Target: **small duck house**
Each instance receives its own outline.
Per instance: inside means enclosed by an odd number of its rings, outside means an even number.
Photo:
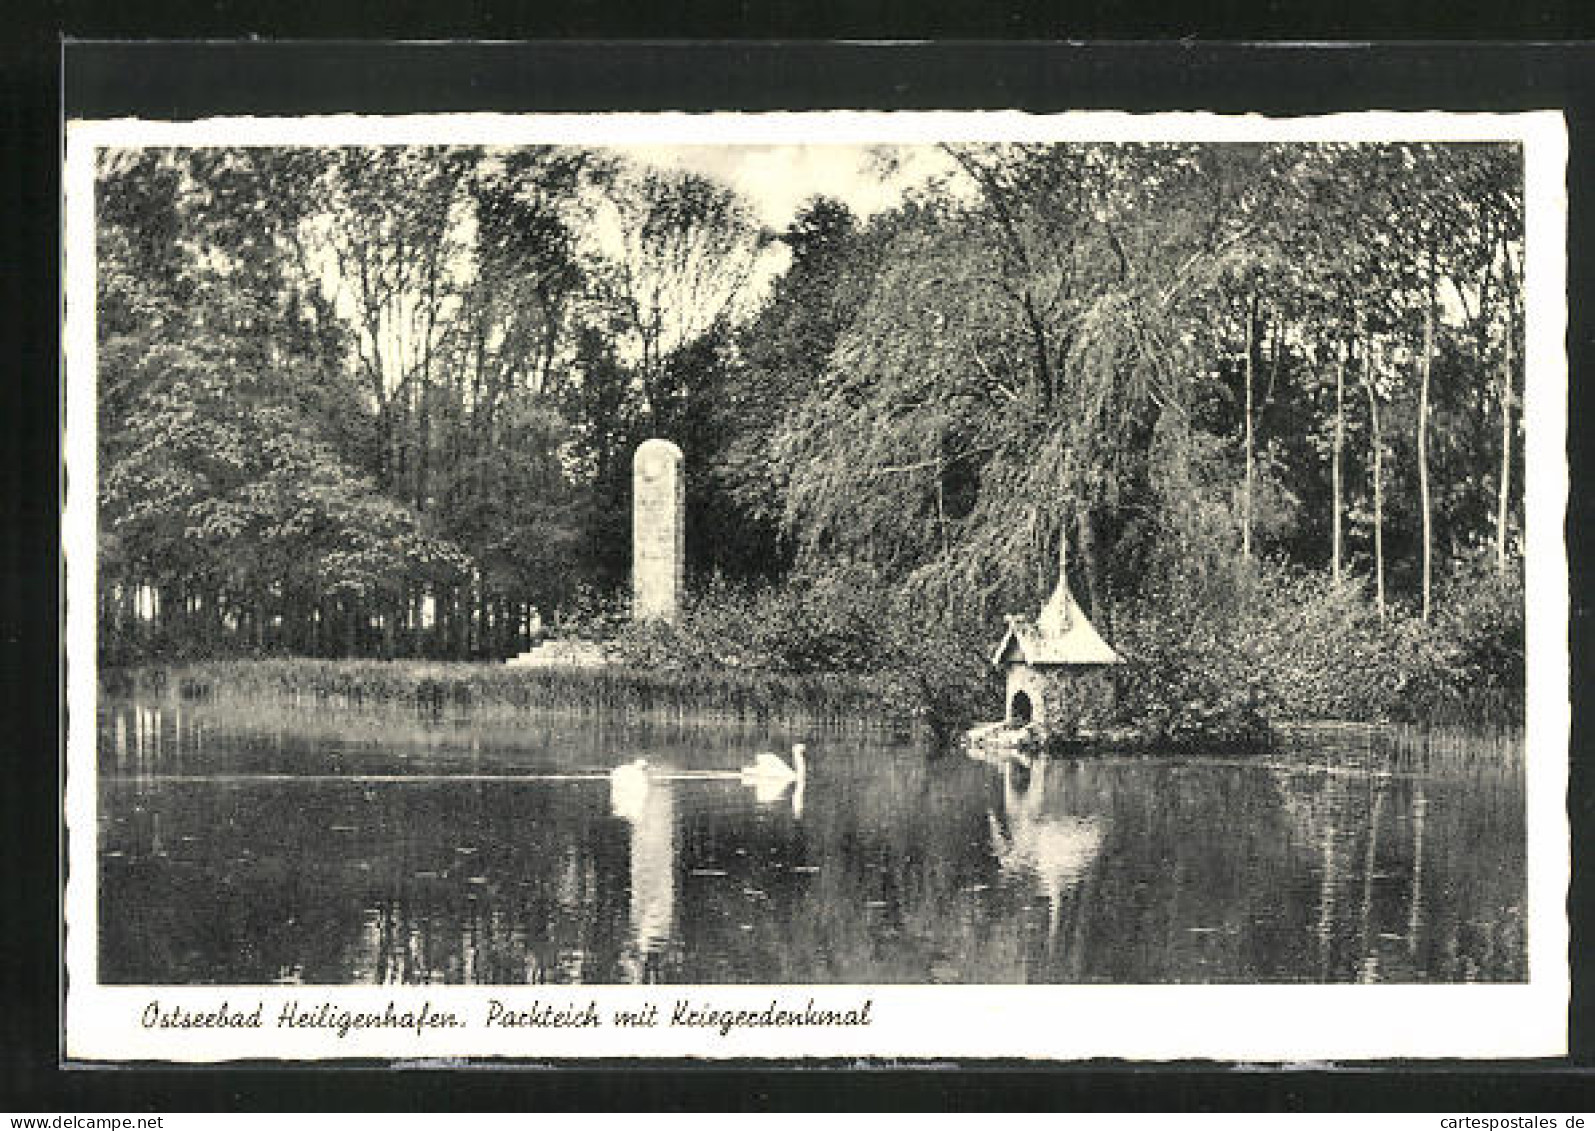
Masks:
[[[1041,735],[1072,736],[1101,725],[1113,704],[1113,683],[1110,669],[1123,661],[1095,629],[1070,593],[1062,560],[1058,583],[1036,619],[1008,615],[1007,630],[993,656],[993,663],[1006,674],[1006,726],[1027,728]]]

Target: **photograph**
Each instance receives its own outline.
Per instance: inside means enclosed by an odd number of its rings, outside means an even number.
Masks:
[[[121,991],[122,1030],[171,1039],[280,1041],[279,1031],[402,1027],[472,1032],[669,1028],[888,1027],[893,990],[1027,992],[1033,1010],[1083,989],[1342,987],[1334,1006],[1352,1026],[1374,987],[1547,987],[1565,1004],[1565,826],[1536,822],[1566,783],[1566,562],[1561,542],[1564,298],[1537,273],[1564,254],[1561,212],[1534,211],[1529,167],[1560,194],[1559,115],[1351,115],[1308,122],[1058,116],[818,115],[492,119],[74,124],[68,152],[68,585],[79,679],[68,766],[68,951],[74,991]],[[645,987],[663,997],[597,998],[602,987]]]

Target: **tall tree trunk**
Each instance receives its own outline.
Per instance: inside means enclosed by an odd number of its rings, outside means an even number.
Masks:
[[[1422,527],[1422,619],[1427,622],[1431,616],[1432,598],[1433,523],[1429,468],[1428,431],[1430,408],[1430,387],[1433,357],[1436,286],[1435,252],[1431,246],[1423,336],[1423,350],[1420,369],[1420,391],[1417,430],[1417,449]]]
[[[124,645],[138,642],[141,625],[139,596],[142,586],[140,582],[129,579],[118,587],[116,594],[116,620],[119,642]]]
[[[416,444],[414,501],[417,512],[423,514],[428,512],[432,422],[431,417],[431,398],[429,386],[423,384],[419,393],[420,403],[417,415],[417,437]]]
[[[1254,445],[1254,377],[1255,327],[1257,303],[1254,297],[1247,312],[1245,332],[1244,389],[1244,466],[1242,524],[1242,552],[1245,559],[1251,559],[1255,464]]]
[[[1371,363],[1371,349],[1365,344],[1363,363],[1363,384],[1368,400],[1370,424],[1370,442],[1372,458],[1373,516],[1373,538],[1376,606],[1381,620],[1386,616],[1385,588],[1385,569],[1383,545],[1383,444],[1377,397],[1372,378]]]
[[[1092,510],[1088,507],[1080,510],[1077,524],[1080,555],[1084,569],[1088,614],[1095,627],[1111,641],[1112,625],[1111,595],[1102,563],[1099,543]]]
[[[1511,437],[1511,405],[1513,393],[1514,343],[1511,307],[1509,302],[1507,310],[1508,315],[1500,377],[1501,458],[1496,523],[1496,563],[1498,575],[1505,575],[1507,560],[1506,548],[1509,516],[1512,448]]]
[[[1336,370],[1334,431],[1333,435],[1331,477],[1332,481],[1332,551],[1331,558],[1333,583],[1338,586],[1342,579],[1343,545],[1342,515],[1343,509],[1343,486],[1342,479],[1344,436],[1344,382],[1349,346],[1343,343]]]

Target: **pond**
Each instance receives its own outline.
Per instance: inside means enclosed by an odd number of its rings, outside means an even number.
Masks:
[[[105,698],[99,716],[99,980],[106,983],[1056,983],[1521,981],[1527,977],[1523,761],[1515,737],[1360,730],[1292,739],[1270,755],[1249,757],[1097,756],[1005,767],[870,735],[653,726],[527,715],[427,716],[393,711]],[[808,773],[798,786],[745,785],[736,768],[800,740],[808,744]],[[647,783],[616,784],[609,771],[645,756]]]

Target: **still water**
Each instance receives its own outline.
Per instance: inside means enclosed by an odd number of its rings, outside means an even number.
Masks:
[[[537,716],[422,718],[407,713],[105,699],[99,716],[99,980],[109,983],[856,983],[1517,981],[1525,979],[1525,827],[1521,761],[1510,740],[1359,732],[1332,741],[1300,739],[1264,758],[1097,757],[1004,767],[871,736],[613,725]],[[808,742],[809,772],[798,787],[751,787],[735,775],[763,749],[785,753],[796,739]],[[616,786],[608,770],[642,756],[651,764],[647,788]]]

